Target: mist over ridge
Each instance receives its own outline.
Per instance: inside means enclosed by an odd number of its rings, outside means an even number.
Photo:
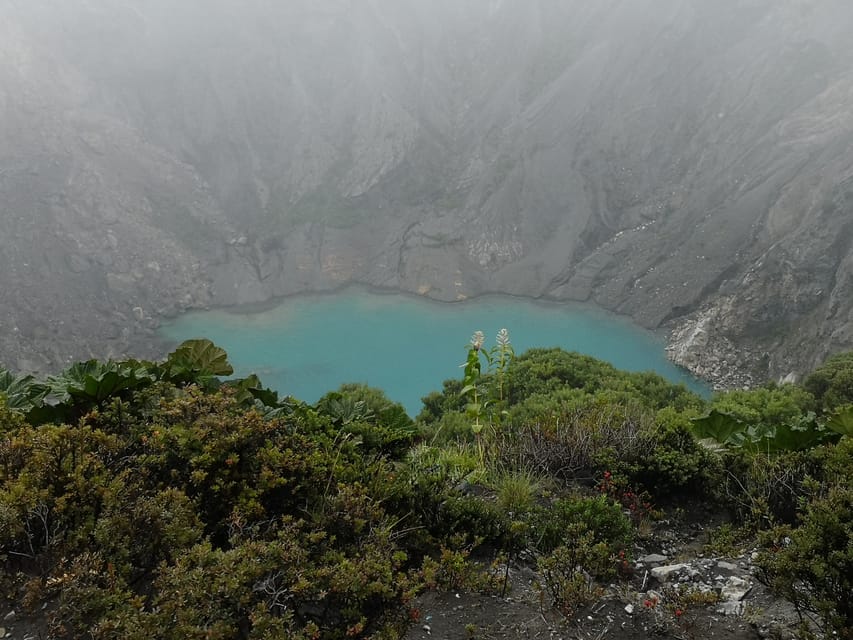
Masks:
[[[250,302],[357,282],[454,300],[494,291],[560,300],[586,300],[631,316],[643,326],[672,328],[672,356],[699,374],[736,383],[807,371],[830,352],[853,347],[853,152],[853,8],[840,1],[770,0],[523,0],[214,1],[2,0],[0,9],[0,361],[22,369],[53,368],[72,358],[146,352],[159,319],[189,308]]]

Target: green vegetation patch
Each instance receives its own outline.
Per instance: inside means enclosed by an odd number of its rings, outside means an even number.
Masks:
[[[760,545],[760,578],[791,603],[815,629],[851,636],[851,485],[853,409],[843,391],[846,358],[833,359],[804,386],[786,385],[720,394],[709,402],[651,373],[625,373],[592,358],[555,349],[536,349],[516,357],[504,329],[489,349],[479,331],[470,341],[462,375],[428,396],[416,421],[379,389],[347,384],[309,405],[266,388],[256,376],[234,379],[226,353],[206,340],[187,341],[162,361],[85,362],[41,380],[0,370],[0,593],[15,610],[48,613],[49,634],[56,638],[399,638],[417,614],[412,601],[424,589],[467,589],[506,594],[510,566],[526,563],[538,572],[542,596],[569,616],[597,600],[613,582],[631,579],[633,541],[647,537],[667,509],[728,510],[739,546]],[[721,530],[712,544],[731,547],[735,538]]]

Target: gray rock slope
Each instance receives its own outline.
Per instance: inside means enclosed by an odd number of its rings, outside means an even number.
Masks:
[[[0,359],[19,369],[49,369],[80,357],[157,352],[151,332],[161,318],[189,308],[253,302],[356,282],[419,293],[449,302],[494,291],[551,299],[592,301],[649,327],[671,329],[670,354],[675,361],[723,384],[740,384],[805,372],[831,352],[853,347],[853,38],[853,10],[843,0],[595,0],[321,0],[262,1],[0,0]]]

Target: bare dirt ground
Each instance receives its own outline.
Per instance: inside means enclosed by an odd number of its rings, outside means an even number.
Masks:
[[[462,592],[431,592],[422,595],[415,603],[421,617],[408,631],[405,640],[492,640],[515,639],[570,640],[646,640],[653,638],[752,640],[759,638],[789,639],[794,637],[799,621],[793,606],[776,598],[756,579],[751,550],[745,549],[737,555],[721,557],[706,553],[707,528],[694,524],[674,531],[661,522],[647,544],[663,547],[658,549],[639,546],[634,550],[636,561],[631,579],[604,587],[603,594],[591,605],[565,616],[553,607],[549,595],[541,588],[542,578],[529,564],[521,563],[509,567],[511,588],[505,597]],[[718,602],[684,604],[675,594],[678,590],[710,593]]]

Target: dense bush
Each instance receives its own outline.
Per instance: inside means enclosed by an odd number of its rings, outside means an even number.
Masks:
[[[463,386],[462,380],[450,379],[444,381],[441,392],[435,391],[422,398],[423,409],[417,417],[417,421],[427,424],[434,423],[447,413],[463,412],[467,401],[461,393]]]
[[[826,411],[830,411],[835,408],[844,404],[853,403],[853,352],[847,352],[831,357],[804,380],[803,387],[813,395],[819,407]]]
[[[0,552],[19,561],[6,569],[34,567],[27,591],[30,604],[59,597],[52,630],[56,638],[96,637],[228,638],[264,636],[261,629],[295,638],[363,637],[397,625],[412,592],[419,559],[410,559],[404,549],[407,536],[394,531],[402,516],[418,523],[418,513],[388,513],[382,503],[393,504],[397,476],[388,458],[374,450],[330,418],[302,405],[287,418],[265,419],[259,411],[244,408],[230,387],[214,392],[172,386],[154,407],[147,389],[125,401],[103,403],[73,424],[32,427],[19,414],[0,408]],[[410,424],[381,405],[382,427],[396,428]]]
[[[328,393],[317,402],[316,407],[319,413],[330,418],[333,424],[347,433],[357,437],[363,452],[397,457],[401,456],[411,447],[416,435],[414,423],[401,404],[390,401],[382,390],[359,384],[344,384],[337,391]]]
[[[709,495],[713,484],[718,480],[719,466],[710,452],[699,444],[689,430],[690,418],[696,414],[692,411],[680,413],[670,407],[656,412],[621,394],[619,401],[614,401],[610,392],[591,394],[573,390],[560,390],[551,395],[536,394],[512,409],[510,425],[495,431],[492,440],[493,457],[503,465],[526,469],[565,481],[574,480],[590,483],[608,470],[634,486],[647,490],[657,498]]]
[[[623,551],[629,548],[633,535],[633,529],[630,521],[624,514],[620,505],[604,495],[593,497],[572,497],[559,499],[552,503],[537,509],[533,518],[533,535],[535,547],[542,552],[548,553],[560,546],[570,545],[572,536],[579,531],[588,536],[592,544],[604,543],[614,552]]]
[[[644,427],[625,407],[605,405],[589,407],[561,416],[542,421],[510,426],[497,432],[491,442],[492,456],[497,463],[505,467],[528,469],[539,475],[552,477],[566,484],[573,480],[580,480],[589,484],[608,467],[613,458],[623,454],[630,454],[632,458],[641,455],[638,449],[641,445],[638,434]]]
[[[610,467],[611,472],[627,479],[630,485],[647,491],[658,500],[689,497],[712,498],[722,475],[722,468],[719,459],[699,443],[692,434],[689,427],[692,412],[679,413],[674,408],[663,408],[655,414],[653,425],[641,432],[635,455],[615,456]]]
[[[558,349],[531,349],[514,360],[507,371],[507,382],[510,404],[516,404],[535,394],[547,394],[566,387],[590,391],[602,388],[607,379],[615,377],[618,372],[612,365],[591,357]]]
[[[837,633],[841,638],[853,638],[853,504],[853,439],[845,438],[837,445],[824,446],[812,456],[822,477],[806,483],[799,526],[788,524],[771,529],[765,536],[765,548],[757,562],[762,572],[761,577],[778,593],[792,602],[802,614],[811,616],[824,631]]]
[[[808,496],[808,480],[824,475],[815,451],[795,451],[770,454],[745,450],[727,452],[723,456],[725,471],[722,476],[720,487],[721,499],[731,510],[737,521],[755,529],[765,529],[780,523],[796,524],[802,499]]]
[[[631,373],[618,370],[609,364],[589,356],[557,349],[532,349],[513,360],[508,368],[506,377],[510,405],[516,405],[536,394],[548,395],[563,389],[576,389],[591,393],[606,391],[615,392],[614,400],[624,400],[629,397],[649,408],[659,409],[669,405],[679,410],[691,407],[701,407],[702,399],[682,385],[676,385],[653,373]]]
[[[633,535],[632,525],[618,504],[603,495],[594,498],[562,499],[539,511],[533,527],[537,549],[543,553],[539,557],[538,567],[542,574],[545,587],[556,607],[567,615],[572,615],[577,609],[593,602],[600,592],[599,582],[612,580],[624,563]]]
[[[609,546],[603,542],[595,543],[589,533],[581,526],[576,525],[567,530],[567,543],[556,548],[550,553],[539,558],[538,568],[543,577],[544,586],[555,607],[566,616],[573,616],[579,609],[595,602],[604,592],[596,579],[610,579],[615,572],[613,568],[616,564]]]
[[[756,561],[762,571],[762,578],[775,591],[793,603],[799,612],[812,615],[824,632],[834,632],[843,638],[853,638],[853,549],[849,543],[853,538],[853,488],[834,486],[826,495],[809,503],[798,528],[784,527],[774,529],[769,548]]]
[[[748,425],[771,427],[780,424],[790,424],[814,408],[815,402],[814,396],[806,390],[796,385],[785,384],[783,385],[770,385],[750,390],[736,390],[719,394],[714,398],[711,408],[734,417]]]

